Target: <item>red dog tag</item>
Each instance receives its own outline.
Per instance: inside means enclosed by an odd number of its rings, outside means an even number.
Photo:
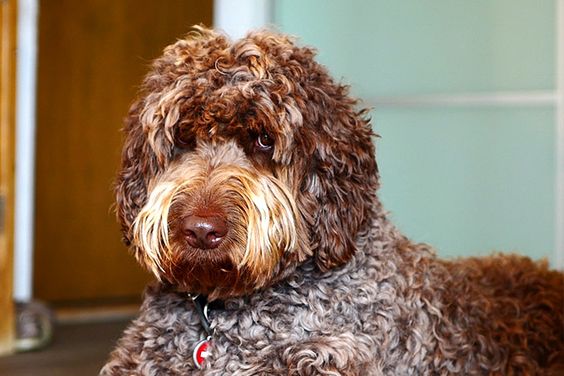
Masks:
[[[194,349],[193,354],[193,359],[195,364],[198,369],[202,369],[204,363],[207,357],[211,354],[210,350],[211,344],[210,338],[209,337],[197,343]]]

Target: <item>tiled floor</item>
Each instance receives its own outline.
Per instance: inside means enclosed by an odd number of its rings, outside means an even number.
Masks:
[[[36,352],[22,353],[0,358],[0,376],[80,376],[97,375],[128,321],[117,321],[97,323],[68,323],[59,325],[55,327],[53,342],[46,348]]]

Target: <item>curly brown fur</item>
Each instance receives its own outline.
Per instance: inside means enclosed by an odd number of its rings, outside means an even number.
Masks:
[[[116,187],[118,215],[126,241],[141,264],[155,273],[160,282],[148,288],[140,314],[126,331],[101,375],[217,374],[251,375],[294,374],[298,375],[501,374],[556,374],[564,369],[564,275],[523,257],[499,255],[480,259],[440,260],[427,245],[410,243],[389,221],[376,195],[378,174],[367,111],[356,109],[357,102],[349,96],[347,87],[334,81],[323,67],[314,61],[314,50],[296,45],[291,38],[267,31],[254,32],[234,43],[212,30],[197,28],[185,38],[166,48],[162,57],[156,60],[126,121],[122,164]],[[226,308],[210,312],[214,346],[202,370],[197,370],[192,360],[192,349],[206,334],[187,294],[207,294],[210,300],[224,299]],[[213,230],[200,235],[191,230],[194,217]]]

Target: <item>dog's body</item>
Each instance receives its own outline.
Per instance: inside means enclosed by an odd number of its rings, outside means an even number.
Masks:
[[[561,317],[550,313],[558,310],[553,303],[561,299],[550,285],[559,281],[557,273],[541,272],[529,260],[496,258],[484,261],[475,260],[473,265],[452,264],[453,275],[448,266],[438,261],[424,248],[412,248],[400,238],[386,242],[377,240],[345,266],[325,273],[316,272],[312,265],[306,264],[284,282],[248,297],[228,300],[224,309],[210,311],[212,325],[215,330],[212,353],[206,361],[205,371],[215,375],[404,375],[449,374],[471,375],[496,374],[535,374],[539,367],[553,364],[555,376],[557,364],[563,357],[552,349],[562,347]],[[140,316],[126,332],[106,369],[107,374],[182,375],[196,371],[192,359],[193,346],[207,336],[188,296],[159,286],[147,290]],[[498,270],[483,271],[481,267],[489,262]]]
[[[253,34],[233,45],[213,31],[203,29],[168,48],[147,77],[141,97],[133,106],[127,122],[122,168],[117,185],[119,217],[126,237],[139,261],[153,271],[161,281],[148,289],[140,315],[127,330],[101,373],[105,375],[217,374],[253,375],[292,374],[310,375],[497,374],[557,374],[564,369],[564,275],[520,256],[506,256],[450,261],[439,260],[427,246],[410,242],[389,221],[376,196],[378,181],[370,125],[342,85],[335,84],[324,69],[313,61],[313,51],[295,46],[287,37],[265,32]],[[210,300],[224,300],[224,307],[209,312],[211,332],[204,331],[204,323],[188,294],[206,294]],[[210,335],[212,341],[201,371],[197,369],[192,356],[196,344]]]

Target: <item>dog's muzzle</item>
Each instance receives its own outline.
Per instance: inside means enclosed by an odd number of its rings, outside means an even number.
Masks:
[[[288,186],[273,176],[256,170],[247,158],[243,150],[232,142],[222,144],[200,144],[194,152],[187,153],[174,162],[150,183],[148,200],[133,222],[134,245],[139,248],[141,261],[157,275],[193,291],[207,293],[217,287],[225,288],[224,284],[245,284],[245,288],[256,287],[266,284],[281,258],[296,251],[300,220],[294,197]]]

